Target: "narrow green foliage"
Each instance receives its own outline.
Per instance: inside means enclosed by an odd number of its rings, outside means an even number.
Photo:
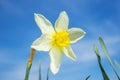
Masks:
[[[113,69],[118,79],[119,80],[120,80],[120,78],[116,71],[114,70],[116,69]]]
[[[39,80],[43,80],[41,78],[41,63],[39,61]]]
[[[106,73],[101,63],[101,58],[99,54],[100,54],[98,49],[96,45],[94,45],[94,52],[96,53],[99,65],[100,69],[102,73],[102,75],[104,79],[105,80],[109,80],[109,78]]]
[[[94,45],[94,50],[97,56],[100,56],[99,51],[96,45]]]
[[[25,79],[23,80],[28,80],[30,71],[32,64],[28,65],[27,64],[26,70]]]
[[[102,38],[103,37],[99,37],[99,41],[103,51],[105,54],[112,67],[113,67],[113,65],[112,60],[111,60],[109,55],[108,52],[108,51],[104,42]]]
[[[118,79],[120,80],[120,78],[117,73],[115,69],[111,59],[108,53],[108,51],[104,42],[102,38],[103,37],[99,37],[99,41],[103,51],[105,54],[107,58],[113,69]]]
[[[116,61],[114,61],[114,62],[119,69],[120,69],[120,64]]]
[[[49,80],[49,74],[50,68],[48,68],[47,73],[47,80]]]
[[[91,77],[89,76],[91,75],[87,76],[85,80],[87,80]]]

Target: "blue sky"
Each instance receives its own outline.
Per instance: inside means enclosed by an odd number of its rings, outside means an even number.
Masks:
[[[47,18],[54,24],[54,23],[58,16],[61,11],[66,11],[69,17],[70,21],[69,28],[74,27],[82,28],[86,33],[85,37],[81,40],[74,44],[72,44],[72,47],[77,57],[77,61],[73,61],[64,56],[63,57],[62,64],[59,72],[57,75],[53,75],[50,71],[50,80],[84,80],[86,76],[91,75],[90,80],[102,80],[102,76],[99,69],[96,56],[93,50],[93,45],[96,43],[100,49],[101,50],[98,40],[98,36],[102,36],[106,44],[109,51],[109,53],[113,61],[116,60],[120,63],[120,35],[120,0],[16,0],[0,0],[0,80],[23,80],[24,78],[25,70],[27,61],[29,54],[31,48],[30,47],[33,41],[41,35],[41,33],[35,22],[34,17],[34,13],[38,13],[42,14]],[[45,80],[46,73],[47,69],[49,66],[49,57],[48,52],[42,52],[42,51],[36,53],[30,75],[30,80],[37,80],[38,78],[38,69],[39,61],[41,61],[42,65],[42,76],[43,80]],[[106,71],[112,80],[117,80],[116,77],[103,53],[101,52],[103,66],[104,66]],[[115,67],[117,70],[120,76],[120,70],[119,70]]]

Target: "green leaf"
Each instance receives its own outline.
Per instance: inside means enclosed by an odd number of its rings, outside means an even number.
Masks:
[[[112,67],[113,67],[113,65],[112,60],[111,60],[109,55],[108,52],[108,51],[104,42],[102,38],[103,37],[99,37],[99,41],[103,51],[105,54]]]
[[[100,56],[99,51],[96,45],[94,45],[94,50],[97,56]]]
[[[100,69],[102,73],[102,75],[104,79],[105,80],[109,80],[109,78],[106,73],[101,63],[101,58],[99,54],[100,54],[98,49],[96,45],[94,45],[94,52],[96,53],[99,65]]]
[[[87,80],[91,77],[89,76],[91,75],[87,76],[85,80]]]
[[[27,64],[26,70],[25,79],[23,80],[28,80],[30,71],[32,64],[28,65]]]
[[[49,74],[50,68],[48,68],[47,73],[47,80],[49,80]]]
[[[120,69],[120,64],[116,61],[114,61],[114,62],[119,69]]]
[[[41,78],[41,62],[39,62],[39,80],[43,80]]]
[[[118,79],[120,80],[120,78],[117,73],[115,69],[111,59],[108,53],[108,51],[104,42],[102,38],[103,37],[99,37],[99,41],[103,51],[105,54],[108,60],[112,67],[112,68],[114,71]]]

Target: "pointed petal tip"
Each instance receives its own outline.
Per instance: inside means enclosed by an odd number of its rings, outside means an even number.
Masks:
[[[34,17],[35,19],[40,15],[38,13],[34,13]]]
[[[55,75],[58,73],[56,72],[51,72]]]
[[[85,30],[84,33],[83,31],[84,35],[86,34]]]
[[[83,32],[83,38],[86,34],[86,32]]]
[[[63,15],[67,15],[66,11],[61,11],[61,13],[59,14]]]
[[[39,15],[36,13],[34,13],[34,16]]]
[[[55,76],[57,74],[59,69],[57,70],[56,68],[56,70],[51,67],[51,71]]]
[[[34,13],[34,16],[38,17],[36,16],[38,16],[42,17],[43,15],[42,14]]]
[[[85,36],[86,33],[83,29],[79,28]]]
[[[61,13],[66,13],[66,11],[62,11]]]
[[[81,38],[83,38],[86,34],[85,30],[84,32],[83,30],[83,34]]]
[[[70,58],[74,61],[76,61],[76,55],[74,53],[73,57]]]
[[[75,58],[72,58],[73,61],[76,61],[76,56],[73,57]]]
[[[81,30],[83,34],[83,38],[86,34],[86,32],[85,31],[81,29]]]

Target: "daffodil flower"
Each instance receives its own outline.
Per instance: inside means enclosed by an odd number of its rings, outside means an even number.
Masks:
[[[62,54],[66,55],[69,58],[73,60],[77,59],[76,58],[76,57],[70,45],[71,43],[75,43],[76,42],[82,38],[84,37],[85,33],[82,29],[78,28],[74,28],[68,29],[69,19],[67,13],[64,11],[62,11],[59,16],[55,23],[54,28],[50,21],[46,19],[43,15],[34,13],[35,19],[35,20],[42,33],[42,34],[39,38],[34,41],[31,47],[32,48],[39,51],[51,51],[49,52],[50,60],[50,68],[54,75],[55,74],[59,71],[60,63],[61,65]]]

